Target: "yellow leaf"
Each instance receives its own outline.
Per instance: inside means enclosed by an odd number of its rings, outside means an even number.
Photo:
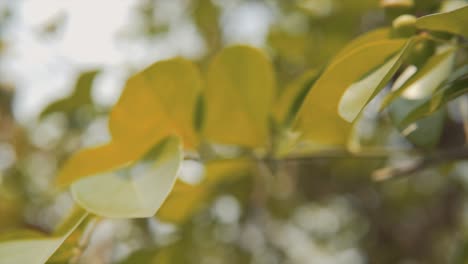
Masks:
[[[351,128],[351,123],[347,121],[339,115],[339,104],[343,95],[348,88],[365,77],[374,70],[384,64],[398,52],[404,48],[407,40],[379,40],[351,50],[348,54],[339,56],[335,60],[334,59],[309,92],[299,112],[294,127],[301,132],[304,138],[320,144],[334,145],[336,146],[345,144]],[[381,86],[383,82],[389,78],[388,72],[382,71],[376,71],[379,76],[372,78],[372,82],[366,80],[365,84],[368,88],[368,92],[362,93],[367,97],[369,93],[374,94],[377,88]],[[362,110],[369,98],[362,100],[358,98],[354,98],[359,106],[353,107],[354,113],[352,117],[355,117],[357,111]],[[391,64],[390,71],[394,70],[395,66]]]
[[[125,168],[114,172],[105,173],[82,179],[72,184],[71,191],[73,197],[77,204],[88,211],[101,216],[119,218],[150,217],[154,215],[171,191],[176,179],[177,174],[182,158],[182,151],[180,147],[180,140],[176,137],[170,137],[155,146],[134,165]]]
[[[271,64],[267,57],[259,50],[245,46],[234,46],[225,49],[216,56],[209,67],[207,79],[206,98],[206,117],[203,131],[206,138],[211,141],[224,144],[235,144],[250,147],[261,147],[267,145],[269,138],[268,119],[275,95],[275,85],[274,72]]]
[[[109,126],[112,137],[112,141],[105,145],[93,148],[81,150],[69,159],[62,168],[57,178],[58,185],[67,185],[80,178],[104,172],[123,167],[137,160],[153,146],[162,139],[173,134],[177,134],[183,138],[185,146],[194,147],[198,141],[198,137],[193,127],[195,105],[201,92],[202,80],[197,68],[189,61],[179,58],[156,63],[145,70],[135,75],[129,79],[119,100],[110,113]]]
[[[181,223],[188,219],[202,204],[205,199],[208,195],[206,186],[203,183],[195,185],[188,184],[183,182],[179,180],[176,183],[171,193],[164,203],[158,211],[157,216],[160,219],[165,221],[177,223]]]
[[[179,58],[156,63],[143,71],[130,78],[119,100],[112,110],[110,116],[109,127],[114,140],[132,143],[143,140],[153,143],[172,133],[176,133],[182,137],[185,145],[194,146],[197,142],[197,137],[193,127],[193,113],[196,102],[201,91],[202,81],[197,68],[189,61]]]

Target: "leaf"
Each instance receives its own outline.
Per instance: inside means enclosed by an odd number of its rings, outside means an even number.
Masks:
[[[17,264],[15,263],[41,264],[45,263],[47,260],[57,249],[74,229],[83,221],[87,214],[84,210],[78,210],[71,214],[71,215],[61,227],[51,236],[47,236],[36,232],[28,231],[17,231],[17,232],[4,235],[0,239],[0,264]]]
[[[273,110],[273,114],[275,118],[278,123],[283,124],[287,126],[291,123],[299,110],[309,90],[318,78],[319,73],[316,69],[307,71],[285,88],[284,92],[281,94],[276,102]]]
[[[73,197],[78,204],[88,211],[101,216],[117,218],[124,218],[147,217],[154,215],[169,194],[175,182],[178,169],[182,159],[182,151],[180,147],[180,140],[176,137],[170,137],[155,146],[137,163],[117,171],[100,174],[80,180],[70,186]]]
[[[449,102],[467,93],[468,93],[468,78],[465,77],[454,81],[445,86],[444,88],[439,90],[431,97],[427,98],[410,112],[406,116],[401,122],[403,126],[407,126],[416,121],[422,118],[424,118],[432,114],[443,107]]]
[[[408,126],[403,122],[406,116],[419,106],[424,100],[410,100],[401,98],[397,98],[390,106],[389,111],[391,119],[404,136],[415,145],[424,148],[432,148],[436,146],[439,141],[442,131],[445,115],[443,111],[439,111],[432,114],[432,115],[418,121]]]
[[[47,263],[67,263],[73,258],[82,253],[83,248],[83,241],[85,245],[87,243],[82,240],[87,240],[87,235],[90,235],[90,227],[92,228],[96,223],[96,217],[88,216],[82,221],[77,226],[67,237],[60,246],[49,259]],[[83,209],[79,208],[81,211],[85,211]]]
[[[364,107],[386,83],[399,66],[400,60],[409,43],[405,40],[379,40],[352,50],[349,54],[340,56],[333,60],[309,92],[298,114],[294,127],[302,133],[303,138],[322,144],[335,145],[343,145],[346,141],[351,128],[350,123]],[[347,89],[357,89],[362,95],[354,98],[349,95],[345,95],[344,102],[340,102]],[[352,109],[351,113],[346,116],[342,113],[344,109]],[[337,111],[341,108],[341,117]]]
[[[206,116],[203,133],[208,140],[223,144],[236,144],[248,147],[261,147],[266,145],[269,140],[269,128],[268,123],[269,115],[275,95],[275,84],[274,73],[271,63],[263,53],[257,49],[245,46],[233,46],[223,50],[215,57],[210,66],[207,74],[206,103]]]
[[[201,92],[201,77],[197,69],[191,62],[179,58],[156,63],[145,70],[135,75],[129,79],[119,100],[110,113],[109,126],[112,137],[112,141],[104,145],[79,151],[68,160],[62,168],[57,178],[58,185],[66,185],[83,177],[120,168],[138,159],[153,146],[165,137],[174,134],[180,135],[186,147],[194,147],[198,141],[198,137],[194,127],[195,119],[194,111]]]
[[[40,118],[43,118],[48,115],[57,112],[70,112],[76,110],[81,107],[92,104],[91,91],[92,86],[93,82],[99,71],[94,70],[90,71],[84,72],[79,76],[74,88],[74,92],[68,97],[57,101],[49,105],[44,109],[40,115]]]
[[[349,122],[353,122],[364,107],[371,99],[373,94],[381,89],[389,80],[391,76],[393,76],[399,65],[399,61],[401,57],[401,53],[393,57],[384,64],[362,79],[348,87],[341,98],[338,105],[338,114],[345,120]],[[375,87],[377,83],[378,86],[374,89],[369,89],[369,87]]]
[[[373,30],[363,34],[354,39],[337,53],[334,58],[335,61],[340,58],[347,55],[348,54],[354,50],[372,42],[373,42],[390,39],[391,35],[391,31],[390,28],[379,28],[374,30]]]
[[[197,68],[188,60],[179,58],[156,63],[129,79],[119,100],[110,113],[109,128],[114,140],[134,144],[142,139],[151,145],[174,132],[182,137],[185,145],[192,146],[196,145],[197,137],[193,127],[193,112],[201,90],[202,80]]]
[[[466,6],[449,12],[433,14],[421,17],[416,21],[416,25],[418,28],[430,30],[435,31],[440,31],[447,32],[464,36],[464,37],[468,37],[468,6]]]
[[[437,89],[444,80],[446,80],[452,69],[455,56],[455,50],[450,48],[448,50],[433,56],[413,75],[399,87],[395,86],[392,89],[393,91],[387,95],[382,104],[381,109],[387,106],[400,95],[407,99],[421,99],[430,95]],[[398,79],[395,83],[399,83]]]
[[[177,181],[172,191],[158,212],[157,216],[160,220],[177,223],[182,223],[191,217],[192,214],[202,205],[204,200],[207,198],[208,194],[206,186],[202,183],[194,185],[188,184],[181,181]]]

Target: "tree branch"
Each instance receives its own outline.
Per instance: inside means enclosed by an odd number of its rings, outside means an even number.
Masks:
[[[426,156],[416,158],[413,160],[406,162],[394,167],[388,167],[377,170],[372,174],[372,178],[377,181],[385,180],[391,178],[404,176],[418,172],[425,169],[443,164],[452,161],[463,160],[468,159],[468,146],[462,146],[464,147],[442,150]]]

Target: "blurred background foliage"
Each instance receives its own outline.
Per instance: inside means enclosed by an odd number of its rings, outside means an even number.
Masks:
[[[235,43],[249,44],[265,50],[272,58],[277,76],[279,95],[294,80],[301,84],[301,76],[315,74],[346,44],[361,33],[383,26],[389,26],[397,15],[407,12],[420,16],[438,11],[441,6],[463,1],[417,0],[413,1],[369,0],[127,0],[115,5],[114,1],[70,1],[70,7],[58,1],[0,0],[0,233],[24,227],[47,233],[52,231],[73,203],[69,195],[56,188],[53,183],[57,170],[69,156],[79,148],[105,142],[108,138],[107,113],[122,89],[125,78],[153,61],[178,56],[191,58],[205,71],[212,56],[225,46]],[[378,155],[352,157],[345,154],[326,154],[303,159],[274,161],[259,165],[247,160],[231,160],[202,164],[192,160],[184,161],[179,182],[155,218],[126,220],[92,218],[82,223],[48,262],[55,263],[314,263],[322,264],[399,263],[468,263],[468,162],[455,162],[418,172],[408,177],[375,183],[370,176],[374,170],[386,164],[397,164],[412,157],[410,143],[389,125],[389,120],[368,114],[360,127],[361,139],[370,146],[385,139],[390,142],[391,151]],[[445,123],[441,144],[452,146],[465,143],[461,121],[468,111],[464,96],[449,107],[450,119]],[[112,32],[109,38],[98,35],[108,31]],[[113,16],[126,16],[117,23]]]

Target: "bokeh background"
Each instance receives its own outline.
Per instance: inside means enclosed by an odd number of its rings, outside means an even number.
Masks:
[[[0,0],[0,233],[19,228],[29,228],[50,233],[73,203],[68,193],[57,189],[53,183],[57,170],[66,158],[78,149],[108,141],[107,113],[118,98],[127,77],[156,61],[179,56],[193,59],[203,71],[214,54],[225,46],[240,43],[258,47],[269,54],[276,70],[279,93],[292,81],[308,70],[319,69],[342,47],[360,33],[391,24],[392,14],[385,11],[377,0],[37,0]],[[227,180],[210,187],[203,199],[182,196],[182,201],[172,201],[177,207],[194,201],[193,209],[173,221],[159,217],[130,220],[95,219],[72,236],[76,243],[51,259],[49,263],[240,263],[341,264],[388,263],[414,264],[421,263],[468,263],[468,162],[452,162],[396,179],[376,183],[371,177],[372,171],[389,163],[396,164],[411,157],[411,145],[383,119],[369,112],[360,129],[363,137],[370,144],[381,143],[385,134],[385,147],[392,150],[385,154],[356,157],[341,155],[314,155],[309,158],[279,161],[258,166],[253,170],[229,170]],[[207,168],[194,161],[186,161],[180,178],[189,185],[196,185]],[[411,12],[420,16],[437,11],[444,1],[416,0]],[[454,145],[464,141],[463,135],[452,132],[445,135]],[[459,126],[459,108],[453,107],[451,118],[453,127]]]

